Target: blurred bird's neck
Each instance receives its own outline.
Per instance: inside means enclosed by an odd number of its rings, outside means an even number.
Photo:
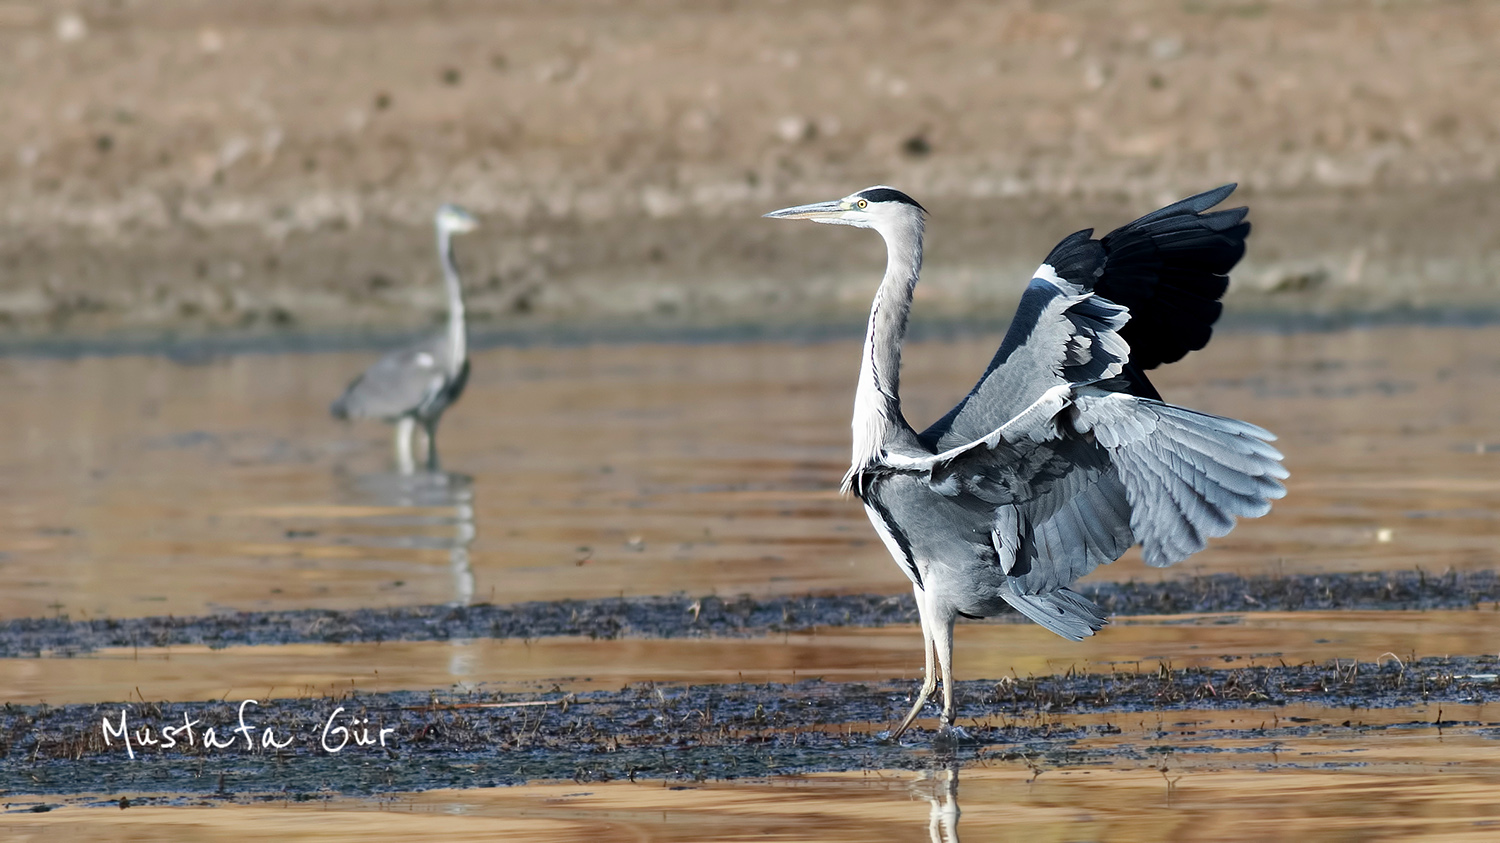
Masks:
[[[466,357],[467,343],[464,305],[461,285],[454,256],[451,232],[440,228],[438,235],[438,246],[448,299],[449,375],[455,378]]]
[[[906,330],[914,289],[921,269],[923,224],[920,216],[913,215],[878,229],[887,243],[888,263],[884,277],[872,305],[863,352],[852,423],[853,441],[851,475],[846,480],[846,486],[856,480],[860,470],[874,462],[896,441],[916,438],[901,412],[899,392],[902,341]]]

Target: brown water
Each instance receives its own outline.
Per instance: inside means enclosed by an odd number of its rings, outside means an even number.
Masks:
[[[619,688],[628,683],[652,681],[699,684],[729,682],[793,682],[814,677],[835,681],[873,681],[898,677],[921,680],[920,630],[914,625],[871,629],[842,629],[750,639],[622,639],[606,641],[572,638],[294,645],[213,649],[203,646],[106,650],[75,658],[0,659],[0,703],[106,702],[139,699],[174,701],[317,696],[356,690],[368,692],[455,687],[506,691],[560,688],[567,691]],[[1310,612],[1116,619],[1106,632],[1080,642],[1067,641],[1033,624],[962,624],[956,632],[955,655],[963,677],[1044,676],[1075,671],[1106,672],[1164,663],[1176,667],[1224,668],[1337,660],[1371,662],[1491,652],[1500,645],[1500,610],[1481,611],[1385,612]]]
[[[844,342],[493,349],[476,355],[470,390],[442,426],[445,466],[464,476],[403,478],[390,474],[388,431],[378,423],[347,427],[327,418],[326,405],[371,354],[239,355],[187,366],[156,356],[0,360],[0,388],[9,398],[9,435],[0,441],[0,617],[188,615],[235,609],[329,608],[673,593],[903,592],[908,588],[856,505],[833,491],[846,463],[855,344]],[[1093,577],[1148,580],[1207,572],[1258,573],[1495,567],[1500,520],[1500,329],[1399,327],[1332,333],[1228,333],[1155,379],[1174,402],[1250,420],[1276,431],[1292,472],[1287,499],[1177,569],[1151,570],[1130,556]],[[1345,840],[1500,838],[1500,754],[1492,738],[1450,729],[1362,738],[1307,737],[1276,752],[1359,753],[1369,767],[1278,766],[1216,744],[1212,762],[1174,761],[1173,771],[1105,767],[1042,774],[1014,764],[966,766],[961,775],[962,830],[975,835],[1108,840],[1307,839],[1334,828]],[[318,695],[337,687],[382,690],[477,686],[615,687],[626,682],[918,678],[922,664],[917,630],[899,627],[727,641],[494,641],[108,651],[74,659],[0,659],[0,701],[27,703]],[[133,839],[311,836],[332,841],[402,828],[456,840],[514,834],[539,839],[924,839],[950,819],[946,783],[875,772],[668,790],[657,784],[541,785],[498,791],[435,792],[381,802],[114,811],[71,809],[6,822],[11,833]],[[1495,653],[1500,612],[1312,613],[1125,619],[1078,645],[1026,624],[961,624],[956,668],[963,679],[1165,660],[1182,665]],[[920,425],[964,393],[993,350],[995,337],[912,344],[904,380],[908,415]]]
[[[853,342],[494,349],[477,354],[469,392],[443,422],[445,467],[474,478],[468,488],[440,489],[391,477],[387,429],[378,423],[347,427],[327,418],[326,404],[370,354],[240,355],[187,366],[159,357],[0,360],[0,390],[10,397],[10,435],[0,442],[0,617],[195,614],[226,609],[387,606],[471,598],[496,602],[676,592],[705,594],[903,591],[908,585],[871,532],[860,508],[834,491],[846,463]],[[1093,577],[1150,579],[1211,571],[1249,572],[1491,567],[1500,528],[1500,330],[1407,327],[1333,333],[1229,333],[1156,378],[1177,403],[1255,421],[1278,433],[1292,473],[1287,499],[1176,569],[1155,572],[1129,557]],[[986,338],[912,344],[905,380],[907,414],[917,423],[935,417],[966,390],[996,341]],[[473,526],[467,562],[453,560]]]

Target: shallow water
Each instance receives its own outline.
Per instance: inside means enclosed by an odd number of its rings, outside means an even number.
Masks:
[[[792,682],[812,678],[852,682],[902,678],[921,681],[921,632],[915,625],[865,629],[846,628],[761,638],[617,639],[558,638],[260,646],[111,649],[68,658],[0,659],[0,703],[108,702],[137,699],[178,701],[311,696],[447,687],[492,691],[617,689],[628,683]],[[1115,619],[1105,633],[1073,643],[1032,624],[961,624],[955,636],[955,658],[962,678],[1042,676],[1073,671],[1104,672],[1154,666],[1222,668],[1332,661],[1379,663],[1493,651],[1500,638],[1500,612],[1493,607],[1478,611],[1388,612],[1309,612]]]
[[[232,609],[381,606],[475,600],[498,602],[678,592],[709,593],[899,592],[909,587],[871,532],[860,508],[834,490],[846,464],[853,342],[498,348],[478,353],[468,394],[442,423],[444,466],[473,479],[455,490],[412,488],[389,475],[388,431],[377,422],[348,427],[327,418],[326,404],[370,354],[238,355],[187,366],[160,356],[0,360],[0,387],[11,397],[11,435],[0,443],[0,617],[184,615]],[[1157,572],[1129,556],[1092,577],[1145,580],[1215,571],[1247,573],[1493,567],[1500,522],[1500,330],[1411,327],[1328,333],[1227,333],[1155,379],[1177,403],[1254,421],[1278,433],[1292,473],[1287,499],[1178,568]],[[907,413],[916,423],[935,417],[965,391],[992,351],[993,336],[912,344],[905,379]],[[469,539],[467,563],[454,557]]]
[[[667,594],[903,593],[908,587],[854,503],[835,494],[847,457],[854,342],[496,348],[477,354],[469,392],[443,423],[444,475],[393,476],[387,430],[379,424],[344,426],[326,417],[326,404],[371,354],[246,354],[187,364],[153,356],[0,359],[0,385],[11,397],[11,435],[0,442],[0,618],[192,615],[233,610],[366,607]],[[1291,473],[1288,498],[1176,569],[1148,569],[1131,555],[1091,576],[1145,581],[1215,572],[1247,574],[1495,568],[1500,523],[1500,329],[1407,326],[1327,333],[1230,333],[1154,378],[1173,402],[1254,421],[1278,433]],[[1234,746],[1203,725],[1162,771],[1127,764],[1043,772],[1012,762],[968,762],[960,772],[961,829],[976,834],[1136,840],[1310,838],[1331,830],[1349,839],[1491,839],[1500,829],[1492,793],[1500,778],[1493,728],[1405,729],[1362,737],[1308,734],[1259,748]],[[725,640],[549,639],[110,650],[74,658],[0,659],[0,702],[57,704],[138,699],[200,700],[442,688],[615,688],[627,682],[846,681],[921,677],[920,635],[913,626]],[[5,818],[14,834],[93,836],[105,824],[118,839],[269,837],[353,838],[400,825],[453,840],[515,834],[548,839],[939,839],[952,815],[945,775],[876,771],[742,783],[537,785],[501,790],[436,791],[375,801],[65,810]],[[1100,635],[1075,645],[1028,624],[961,624],[955,660],[959,678],[993,678],[1166,662],[1177,667],[1495,653],[1500,614],[1491,607],[1443,612],[1304,612],[1118,619]],[[986,364],[995,336],[912,343],[906,360],[906,409],[915,424],[939,416]],[[1391,722],[1432,722],[1433,712],[1403,708]],[[1338,724],[1348,713],[1324,711],[1307,716]],[[1173,712],[1174,721],[1228,715]]]
[[[1500,805],[1493,798],[1500,776],[1493,740],[1455,729],[1413,727],[1369,737],[1315,737],[1260,742],[1258,746],[1224,747],[1212,755],[1168,751],[1152,765],[1124,764],[1055,770],[1002,761],[965,764],[957,773],[940,764],[921,772],[883,770],[754,781],[665,784],[660,782],[560,783],[511,788],[428,792],[379,800],[276,801],[253,805],[223,801],[202,807],[60,808],[44,815],[7,816],[14,839],[92,838],[107,831],[111,839],[271,840],[280,839],[354,840],[376,835],[407,839],[425,836],[444,840],[659,841],[957,841],[962,834],[974,839],[1157,841],[1245,840],[1488,841],[1500,826]],[[1184,728],[1145,726],[1164,747],[1176,742]],[[1130,724],[1122,724],[1125,738],[1142,737]],[[1186,724],[1201,730],[1213,722]]]

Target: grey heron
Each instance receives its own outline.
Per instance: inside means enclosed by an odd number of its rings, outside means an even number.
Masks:
[[[1242,256],[1249,229],[1245,208],[1209,212],[1236,187],[1229,184],[1159,209],[1095,241],[1091,228],[1063,238],[1033,275],[998,351],[968,396],[920,434],[903,417],[899,392],[901,346],[922,261],[925,208],[891,187],[871,187],[838,200],[777,210],[765,216],[876,229],[885,241],[889,260],[870,313],[854,401],[852,462],[842,488],[860,498],[876,531],[914,587],[926,652],[924,679],[911,711],[889,738],[906,732],[942,680],[942,733],[951,730],[955,711],[951,660],[955,619],[996,616],[1008,605],[1058,635],[1075,640],[1091,635],[1108,621],[1099,607],[1067,586],[1140,543],[1145,563],[1159,567],[1179,562],[1231,530],[1237,517],[1260,517],[1284,494],[1282,455],[1267,443],[1276,437],[1255,425],[1163,403],[1144,371],[1205,346],[1220,311],[1229,271]]]
[[[379,418],[395,424],[395,444],[398,466],[402,473],[411,473],[414,466],[412,440],[418,423],[425,432],[427,448],[426,466],[429,471],[437,471],[436,427],[443,412],[460,397],[468,377],[467,339],[462,288],[453,253],[452,236],[474,230],[478,226],[473,216],[456,205],[444,204],[434,216],[439,256],[447,292],[448,316],[446,331],[385,355],[351,383],[342,396],[331,405],[332,416],[341,419]]]

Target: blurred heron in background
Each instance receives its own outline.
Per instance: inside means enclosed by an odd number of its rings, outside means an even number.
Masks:
[[[1284,492],[1285,470],[1270,433],[1254,425],[1166,404],[1143,372],[1207,344],[1231,270],[1245,252],[1247,208],[1208,212],[1235,189],[1229,184],[1153,212],[1095,241],[1089,229],[1063,239],[1033,275],[1002,344],[978,383],[958,405],[925,431],[917,433],[902,415],[899,393],[901,346],[921,265],[925,209],[899,190],[875,186],[838,200],[780,210],[765,216],[876,229],[885,240],[889,261],[871,310],[854,401],[852,465],[842,485],[860,498],[877,533],[913,584],[925,643],[925,678],[912,708],[891,739],[908,729],[934,691],[940,671],[943,687],[942,732],[954,723],[952,651],[955,618],[996,616],[1007,605],[1063,637],[1079,641],[1107,623],[1102,609],[1067,586],[1139,542],[1147,565],[1166,566],[1181,561],[1232,529],[1236,517],[1262,516]]]
[[[426,470],[438,470],[436,428],[443,412],[460,397],[469,375],[467,340],[462,287],[453,252],[453,235],[472,231],[478,226],[473,216],[459,206],[444,204],[434,216],[439,253],[448,299],[448,325],[444,332],[385,355],[350,384],[343,395],[332,404],[331,413],[338,419],[378,418],[395,424],[396,458],[400,472],[411,473],[414,468],[412,439],[419,423],[426,436]]]

